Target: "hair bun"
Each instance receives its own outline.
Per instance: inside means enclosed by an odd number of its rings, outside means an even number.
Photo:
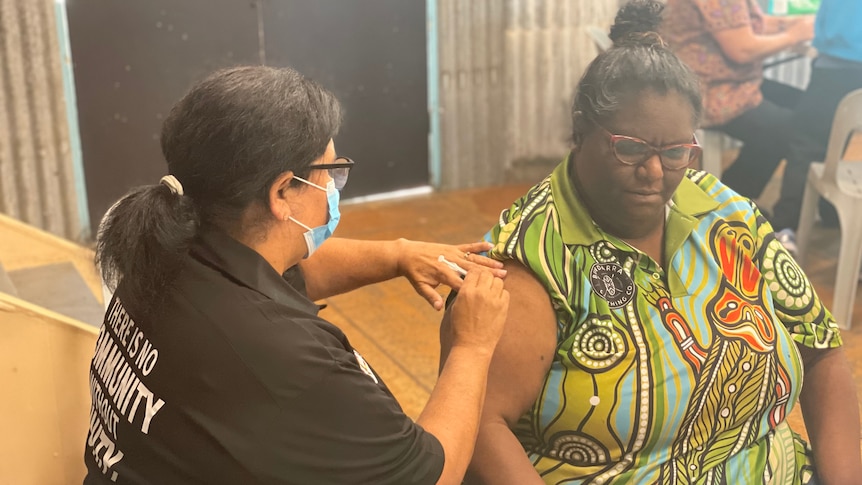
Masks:
[[[665,43],[657,32],[662,20],[662,12],[664,8],[664,4],[657,0],[631,0],[622,7],[616,15],[614,24],[611,28],[609,36],[615,47],[627,45],[659,46],[664,47]]]

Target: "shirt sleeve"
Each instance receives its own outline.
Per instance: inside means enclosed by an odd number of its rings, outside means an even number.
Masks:
[[[282,450],[273,469],[276,479],[264,479],[265,483],[310,483],[319,484],[372,483],[384,485],[419,484],[435,484],[442,473],[445,452],[438,440],[403,413],[393,396],[367,371],[346,359],[333,368],[326,376],[287,406],[280,417],[278,429],[271,441]],[[282,481],[284,477],[290,477],[288,482]]]
[[[748,0],[692,0],[702,16],[706,30],[710,32],[716,32],[728,29],[740,27],[751,24],[751,12],[749,8]]]
[[[838,327],[831,313],[826,308],[801,268],[774,235],[773,228],[755,206],[755,212],[757,223],[756,245],[760,268],[772,297],[775,313],[788,330],[796,343],[812,348],[821,349],[838,347],[843,344]]]

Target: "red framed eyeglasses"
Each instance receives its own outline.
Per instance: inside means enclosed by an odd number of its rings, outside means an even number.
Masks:
[[[626,165],[633,166],[642,164],[654,155],[658,154],[663,167],[672,170],[684,169],[700,156],[702,149],[693,134],[691,143],[677,144],[656,147],[639,138],[614,134],[602,126],[595,124],[608,135],[610,147],[618,161]]]

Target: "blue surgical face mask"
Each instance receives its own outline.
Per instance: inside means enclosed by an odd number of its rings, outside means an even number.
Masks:
[[[335,188],[335,184],[333,180],[329,181],[325,188],[296,176],[293,178],[327,193],[328,215],[328,220],[326,224],[313,228],[311,228],[295,219],[292,216],[288,219],[306,229],[304,237],[307,247],[307,253],[304,258],[310,257],[333,233],[337,226],[340,219],[340,213],[338,205],[340,198],[340,192]]]

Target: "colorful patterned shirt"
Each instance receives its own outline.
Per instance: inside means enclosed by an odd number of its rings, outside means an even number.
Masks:
[[[764,33],[764,16],[756,0],[667,0],[663,14],[664,18],[660,33],[674,51],[701,79],[705,112],[704,126],[721,125],[762,103],[761,85],[763,74],[762,62],[739,64],[732,61],[725,55],[712,34],[719,31],[750,25],[755,34]]]
[[[802,271],[774,237],[772,229],[751,201],[738,195],[707,173],[689,170],[669,204],[665,233],[665,269],[652,258],[596,226],[571,185],[567,160],[508,209],[486,238],[495,245],[490,254],[497,259],[516,259],[534,273],[549,292],[557,319],[557,344],[555,357],[537,400],[514,430],[540,475],[549,484],[683,483],[688,484],[807,484],[813,472],[807,445],[788,427],[785,418],[799,397],[803,370],[796,344],[819,349],[842,345],[836,324]]]

